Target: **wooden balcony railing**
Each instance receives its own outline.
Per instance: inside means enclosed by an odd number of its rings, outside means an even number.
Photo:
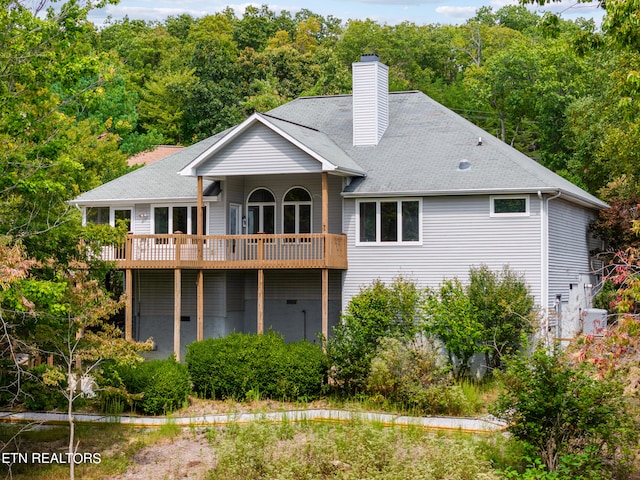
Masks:
[[[180,234],[142,235],[129,234],[124,245],[101,247],[100,257],[104,260],[117,262],[118,268],[146,269],[181,268],[208,269],[309,269],[320,268],[347,269],[347,243],[345,235],[333,234],[275,234],[199,236]]]

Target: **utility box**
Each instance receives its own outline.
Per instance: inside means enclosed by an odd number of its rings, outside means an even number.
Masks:
[[[601,336],[606,328],[607,324],[607,310],[591,308],[592,309],[586,309],[581,312],[583,334]]]

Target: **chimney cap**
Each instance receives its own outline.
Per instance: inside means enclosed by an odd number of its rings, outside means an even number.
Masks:
[[[362,62],[376,62],[380,60],[378,56],[374,53],[371,53],[367,54],[362,54],[360,58],[361,63]]]

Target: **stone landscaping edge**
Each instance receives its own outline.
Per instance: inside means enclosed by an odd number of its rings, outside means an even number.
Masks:
[[[426,429],[456,431],[472,433],[490,433],[506,429],[507,424],[499,419],[489,416],[481,418],[451,417],[418,417],[383,413],[361,412],[327,409],[309,409],[307,410],[277,411],[252,413],[234,413],[181,416],[148,416],[85,414],[79,413],[73,415],[74,421],[80,423],[118,423],[126,426],[149,428],[170,424],[186,427],[219,426],[236,423],[243,424],[259,421],[264,421],[276,423],[313,421],[320,422],[337,422],[360,421],[378,423],[387,426],[420,426]],[[19,423],[35,423],[47,425],[68,424],[68,417],[66,413],[12,412],[0,412],[0,422]]]

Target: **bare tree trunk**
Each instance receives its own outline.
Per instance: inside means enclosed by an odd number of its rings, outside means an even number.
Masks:
[[[69,442],[68,446],[69,460],[69,476],[70,480],[75,480],[75,462],[74,460],[75,448],[74,444],[75,440],[75,427],[73,413],[73,402],[75,393],[75,389],[72,381],[73,353],[70,339],[69,341],[69,356],[67,359],[68,403],[68,419],[70,432],[69,433]]]

